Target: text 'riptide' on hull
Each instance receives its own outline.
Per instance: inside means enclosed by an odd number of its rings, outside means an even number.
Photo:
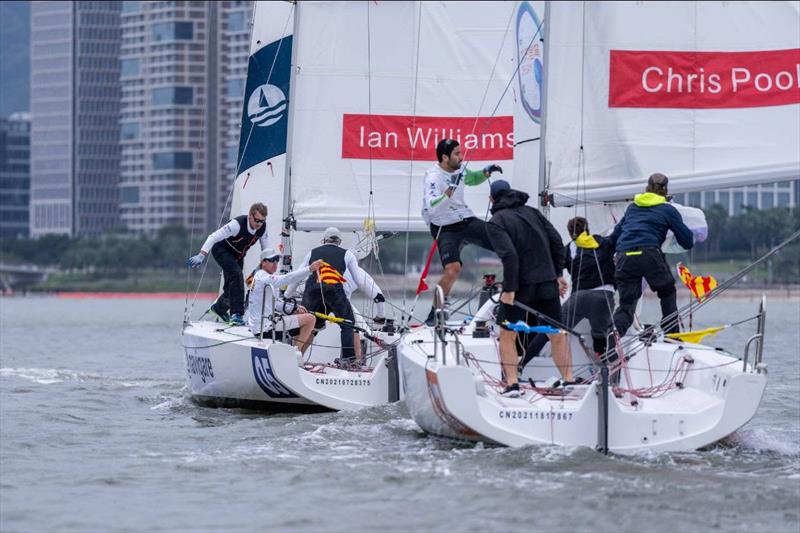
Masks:
[[[490,324],[488,335],[475,335],[477,321],[491,324],[494,302],[488,301],[470,323],[420,329],[403,337],[398,349],[408,410],[420,427],[432,434],[449,438],[491,442],[514,447],[535,444],[589,447],[621,454],[694,450],[709,445],[729,435],[748,422],[756,413],[766,385],[766,367],[760,362],[761,336],[755,362],[751,364],[723,351],[702,345],[660,340],[634,341],[629,347],[631,358],[617,385],[603,385],[597,362],[590,362],[577,342],[572,342],[573,366],[583,375],[589,377],[587,383],[552,389],[523,385],[524,395],[520,398],[503,398],[495,326]],[[541,356],[528,366],[520,382],[531,379],[539,383],[560,374],[548,356]],[[763,303],[761,329],[763,336]]]

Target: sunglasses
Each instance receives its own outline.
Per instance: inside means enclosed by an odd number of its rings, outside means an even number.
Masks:
[[[273,258],[268,258],[262,260],[265,261],[272,263],[276,263],[280,261],[280,256]]]
[[[260,219],[253,216],[253,220],[254,224],[260,225],[265,223],[265,218]]]

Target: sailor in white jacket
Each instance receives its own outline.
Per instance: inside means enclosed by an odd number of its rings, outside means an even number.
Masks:
[[[476,217],[473,212],[465,203],[464,194],[465,186],[476,186],[486,181],[493,172],[502,172],[502,168],[495,164],[488,165],[481,171],[471,171],[466,169],[458,140],[444,139],[437,146],[438,163],[426,171],[423,201],[422,216],[438,246],[439,253],[444,270],[443,275],[439,283],[446,297],[460,274],[461,266],[460,253],[465,244],[475,244],[487,250],[493,250],[486,232],[486,221]],[[433,305],[425,322],[429,325],[433,325],[434,311]]]
[[[271,335],[272,331],[288,331],[294,334],[294,344],[303,354],[308,347],[315,321],[314,316],[310,314],[301,306],[294,307],[287,301],[278,296],[280,287],[303,279],[311,273],[320,270],[321,260],[284,275],[275,275],[281,257],[280,253],[270,248],[261,252],[260,267],[254,275],[246,317],[247,326],[255,336],[261,336],[262,308],[264,315],[264,337]]]

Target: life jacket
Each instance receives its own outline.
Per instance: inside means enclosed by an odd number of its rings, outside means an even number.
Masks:
[[[215,244],[214,247],[221,246],[228,250],[233,252],[237,259],[240,260],[245,256],[250,247],[254,245],[266,232],[266,224],[262,224],[256,231],[254,235],[250,233],[248,227],[248,215],[242,215],[234,218],[239,224],[239,232],[235,235],[225,239]]]
[[[343,285],[346,281],[344,274],[346,271],[345,255],[347,250],[339,246],[332,244],[325,244],[312,250],[309,261],[310,264],[317,260],[322,260],[323,264],[319,271],[319,282],[328,285]],[[317,274],[313,272],[308,279],[307,283],[317,284]]]

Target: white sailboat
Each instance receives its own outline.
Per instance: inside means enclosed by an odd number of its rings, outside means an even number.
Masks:
[[[283,238],[285,266],[318,243],[322,229],[335,225],[346,235],[345,244],[370,252],[379,233],[426,229],[417,213],[424,172],[435,160],[435,146],[441,138],[458,137],[471,152],[472,166],[499,161],[508,174],[513,156],[513,100],[501,98],[516,65],[507,54],[502,62],[496,50],[513,50],[513,39],[506,37],[515,11],[513,2],[256,2],[239,153],[239,172],[234,189],[231,214],[245,213],[254,201],[268,205],[268,230],[273,239],[287,226],[291,229]],[[207,320],[186,321],[183,333],[188,383],[192,397],[201,402],[286,409],[301,408],[352,409],[395,401],[403,396],[394,350],[400,335],[390,327],[370,332],[379,342],[367,341],[366,353],[373,355],[369,366],[353,372],[330,365],[339,354],[337,325],[330,325],[320,333],[306,357],[279,339],[258,339],[243,327],[228,328]],[[487,188],[468,192],[473,202],[485,200]],[[245,273],[256,265],[257,252],[251,251],[245,262]],[[490,104],[503,102],[493,113]],[[382,277],[372,272],[379,285]]]
[[[540,155],[540,181],[535,189],[566,207],[549,210],[555,226],[562,231],[567,218],[584,214],[596,229],[610,227],[621,214],[621,204],[602,205],[631,198],[651,172],[668,174],[672,193],[797,178],[800,172],[800,4],[796,2],[749,3],[745,2],[548,2],[544,32],[543,140]],[[481,440],[512,446],[547,444],[590,447],[623,454],[651,451],[690,451],[718,441],[747,423],[755,414],[767,382],[763,353],[765,302],[759,308],[757,333],[742,347],[743,357],[707,346],[633,331],[619,342],[628,358],[617,385],[602,379],[602,365],[572,336],[573,365],[589,382],[564,388],[530,387],[521,399],[500,397],[502,385],[491,299],[470,322],[441,324],[405,335],[398,347],[408,408],[417,423],[429,433],[458,439]],[[560,375],[548,358],[540,359],[525,377],[540,382]],[[515,132],[530,130],[539,122],[526,106],[515,114]],[[520,146],[515,153],[516,179],[537,155]],[[528,5],[518,7],[517,21],[533,18]],[[519,75],[533,67],[526,48]],[[540,14],[544,5],[532,4]]]

